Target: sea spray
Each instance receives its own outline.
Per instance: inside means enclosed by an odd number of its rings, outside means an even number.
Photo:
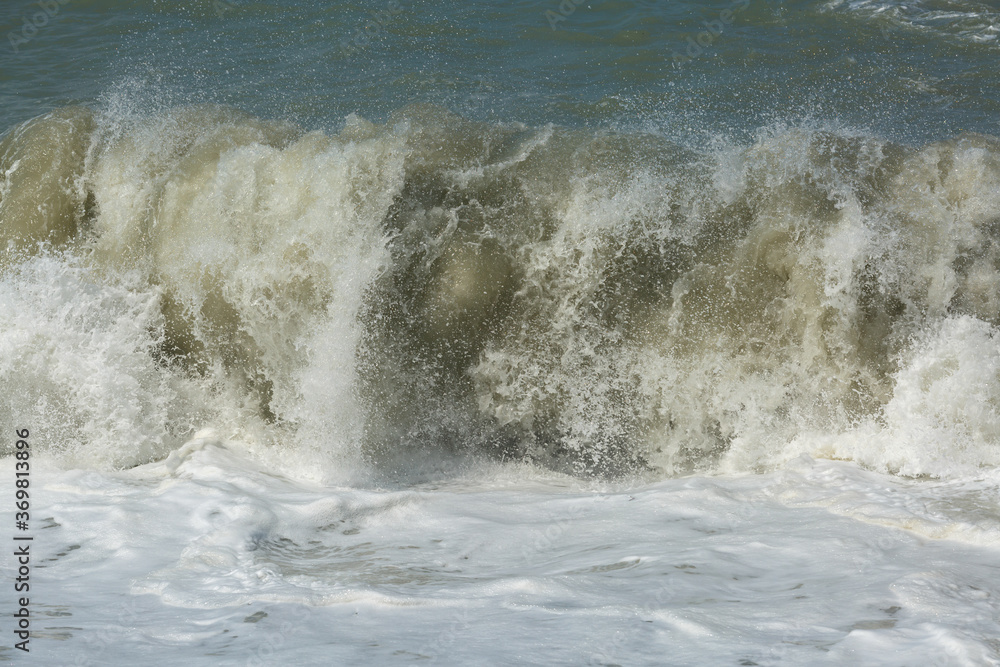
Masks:
[[[911,148],[848,129],[805,124],[762,128],[752,143],[710,152],[649,134],[471,122],[431,106],[404,107],[379,126],[352,115],[338,133],[311,132],[217,106],[193,106],[122,117],[75,108],[52,112],[8,131],[0,157],[4,298],[21,304],[73,275],[66,300],[35,305],[45,317],[6,323],[3,381],[35,376],[30,401],[8,391],[9,419],[20,420],[40,405],[54,405],[74,423],[50,449],[120,467],[161,457],[197,428],[211,425],[260,445],[308,452],[326,465],[402,471],[422,459],[468,453],[537,463],[581,475],[676,474],[694,470],[757,470],[807,452],[856,459],[873,467],[919,475],[998,461],[999,417],[992,398],[1000,384],[991,364],[973,371],[965,345],[988,353],[1000,315],[1000,142],[978,134]],[[66,376],[62,366],[42,363],[34,346],[44,344],[53,360],[68,350],[100,359],[115,345],[128,362],[98,362],[118,380]],[[928,457],[919,438],[887,436],[918,424],[906,416],[915,410],[954,452]],[[974,377],[980,402],[946,388],[949,375]],[[130,414],[86,407],[120,400],[125,392],[137,400]],[[914,361],[950,348],[954,361]],[[122,324],[88,330],[87,318]],[[79,326],[59,309],[78,309]]]

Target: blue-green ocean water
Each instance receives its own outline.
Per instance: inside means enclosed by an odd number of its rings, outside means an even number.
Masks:
[[[99,105],[120,90],[131,104],[157,106],[209,101],[231,105],[261,117],[293,120],[309,128],[335,128],[352,112],[374,121],[409,103],[429,101],[472,119],[579,125],[651,126],[672,134],[715,133],[740,136],[775,121],[818,118],[870,129],[889,138],[914,142],[943,138],[967,131],[994,133],[1000,111],[1000,8],[982,0],[728,0],[719,2],[607,0],[435,2],[415,0],[364,3],[303,0],[264,2],[245,0],[56,0],[46,3],[10,0],[0,10],[0,129],[69,103]]]

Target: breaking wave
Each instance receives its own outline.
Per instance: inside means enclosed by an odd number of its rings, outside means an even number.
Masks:
[[[748,146],[720,140],[707,147],[683,145],[653,133],[470,122],[430,105],[403,108],[379,125],[351,115],[339,132],[313,132],[211,105],[131,115],[66,107],[13,127],[0,140],[0,361],[1,429],[45,424],[47,452],[70,463],[125,467],[164,457],[206,425],[262,449],[275,448],[333,468],[401,470],[427,459],[469,454],[534,463],[583,476],[763,470],[802,453],[855,460],[867,466],[909,475],[941,475],[1000,462],[1000,139],[970,134],[914,148],[846,128],[803,124],[762,128]]]

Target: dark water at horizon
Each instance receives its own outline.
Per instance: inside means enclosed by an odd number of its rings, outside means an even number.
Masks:
[[[52,0],[48,2],[5,2],[0,13],[0,129],[70,103],[97,106],[121,89],[132,104],[160,107],[199,102],[224,103],[261,117],[294,120],[308,128],[338,128],[350,112],[378,122],[400,107],[419,102],[437,104],[470,119],[540,124],[650,126],[672,133],[718,133],[745,137],[763,125],[812,117],[867,129],[893,140],[918,142],[949,137],[964,131],[994,133],[1000,104],[998,76],[1000,9],[980,0],[873,0],[677,2],[618,0],[583,2],[421,2],[412,0],[366,3],[231,0],[141,1]]]

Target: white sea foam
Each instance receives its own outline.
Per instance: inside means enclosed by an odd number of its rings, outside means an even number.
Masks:
[[[38,570],[37,601],[59,589],[59,607],[38,606],[32,648],[41,659],[67,664],[78,654],[89,660],[120,665],[171,647],[159,664],[242,664],[276,650],[297,664],[404,663],[418,659],[444,664],[506,664],[516,662],[595,664],[785,664],[996,665],[1000,591],[994,575],[999,531],[996,475],[959,482],[929,484],[861,470],[853,464],[800,458],[783,470],[765,475],[675,479],[631,488],[562,478],[537,469],[482,467],[446,484],[382,490],[319,486],[276,475],[239,452],[241,447],[205,432],[171,458],[122,473],[55,470],[46,465],[39,477],[37,515],[48,527],[35,547],[47,566]],[[967,503],[992,498],[992,509]],[[85,641],[104,632],[113,642]]]

